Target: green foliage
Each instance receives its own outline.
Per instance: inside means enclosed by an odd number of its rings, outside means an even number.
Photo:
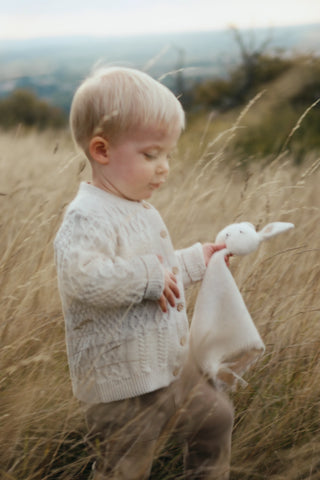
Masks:
[[[320,85],[320,58],[313,56],[289,58],[274,57],[263,55],[255,55],[251,60],[235,69],[226,80],[210,80],[196,87],[193,93],[195,103],[202,106],[205,111],[215,109],[221,119],[228,110],[229,119],[232,114],[231,106],[237,112],[245,107],[258,93],[265,92],[256,104],[251,108],[242,125],[241,134],[236,136],[234,143],[237,152],[242,160],[252,156],[260,158],[279,153],[285,148],[292,153],[296,163],[300,163],[308,151],[320,149],[319,125],[320,121]]]
[[[0,126],[3,128],[8,129],[20,124],[21,124],[27,127],[35,127],[40,130],[48,128],[60,128],[66,126],[66,117],[63,111],[56,107],[50,105],[46,102],[37,98],[35,94],[29,90],[24,90],[16,90],[7,98],[0,100]]]
[[[280,75],[284,73],[289,70],[292,66],[292,60],[287,59],[279,56],[261,55],[258,59],[255,65],[255,86],[259,86],[265,82],[269,82],[275,79]]]
[[[241,64],[232,70],[226,79],[220,79],[208,80],[196,86],[193,91],[194,103],[199,104],[205,107],[214,107],[222,109],[236,106],[249,100],[262,85],[275,79],[293,66],[292,60],[282,58],[277,56],[263,55],[255,54],[247,62]]]
[[[193,94],[194,100],[194,104],[198,105],[199,104],[206,107],[217,107],[222,108],[227,107],[231,100],[234,96],[235,92],[235,83],[231,79],[226,79],[208,80],[198,85],[194,90]]]

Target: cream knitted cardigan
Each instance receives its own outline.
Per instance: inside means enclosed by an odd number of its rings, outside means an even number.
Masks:
[[[89,184],[82,183],[75,198],[68,207],[54,243],[59,288],[65,320],[68,360],[74,395],[79,399],[88,403],[108,402],[143,394],[168,385],[178,376],[187,356],[189,331],[184,292],[184,286],[204,278],[205,266],[202,248],[200,242],[186,249],[174,251],[167,228],[156,209],[146,202],[135,202],[117,197]],[[163,258],[163,266],[176,273],[181,296],[173,309],[170,305],[167,313],[163,313],[158,304],[164,285],[164,274],[158,255]]]

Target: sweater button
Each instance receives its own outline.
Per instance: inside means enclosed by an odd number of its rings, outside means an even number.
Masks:
[[[177,306],[177,309],[179,312],[183,310],[184,309],[184,305],[181,303],[180,302]]]
[[[172,269],[172,273],[175,275],[176,275],[180,272],[179,271],[178,267],[174,266]]]
[[[166,230],[161,230],[160,234],[161,238],[166,238],[167,236],[168,235]]]
[[[184,336],[182,337],[181,337],[180,341],[180,345],[183,346],[186,344],[186,337]]]
[[[174,375],[175,377],[179,375],[180,370],[181,369],[177,367],[177,368],[174,369],[172,373],[173,373],[173,377]]]
[[[151,209],[151,205],[143,201],[142,204],[145,209]]]

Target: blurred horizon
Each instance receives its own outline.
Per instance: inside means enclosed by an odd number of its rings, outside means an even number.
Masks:
[[[61,107],[64,111],[68,111],[72,95],[79,82],[97,65],[121,65],[145,70],[174,90],[177,83],[177,71],[183,71],[184,89],[191,90],[194,85],[210,78],[226,78],[231,70],[241,61],[241,47],[237,41],[233,29],[229,28],[208,31],[143,34],[118,37],[114,36],[103,37],[78,35],[78,36],[35,38],[24,40],[1,40],[0,45],[0,98],[5,97],[18,88],[33,90],[36,95],[54,105]],[[315,24],[269,28],[263,27],[255,29],[237,29],[248,52],[263,51],[267,54],[287,56],[301,54],[306,55],[311,54],[320,55],[320,22]]]

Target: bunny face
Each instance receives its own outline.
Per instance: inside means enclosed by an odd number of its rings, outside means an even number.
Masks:
[[[219,244],[225,243],[229,252],[233,254],[240,255],[245,255],[254,251],[258,248],[261,240],[254,227],[251,223],[247,222],[238,223],[232,224],[224,228],[217,236],[215,242]]]
[[[286,222],[273,222],[266,225],[260,232],[256,232],[254,225],[248,222],[242,222],[229,225],[219,232],[216,238],[216,243],[221,244],[225,243],[229,252],[236,255],[245,255],[256,250],[261,242],[286,231],[293,228],[294,224]]]

